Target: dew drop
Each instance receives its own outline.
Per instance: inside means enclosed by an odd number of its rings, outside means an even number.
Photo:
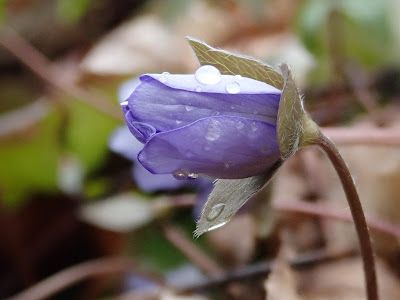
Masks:
[[[229,107],[233,110],[235,110],[237,108],[233,105],[232,105]]]
[[[225,168],[227,168],[227,169],[233,166],[233,165],[232,161],[229,161],[224,163]]]
[[[185,105],[185,110],[189,112],[189,111],[193,110],[194,107],[192,106],[187,105],[186,107]]]
[[[166,76],[165,76],[163,72],[163,75],[160,76],[159,79],[160,82],[165,83],[167,80]]]
[[[211,116],[216,116],[220,115],[220,112],[216,111],[213,111],[211,114]]]
[[[221,136],[222,132],[222,125],[219,121],[213,120],[211,120],[207,128],[207,132],[205,138],[210,141],[213,141],[217,139]]]
[[[197,92],[201,92],[202,91],[201,86],[200,88],[199,86],[195,88],[196,93]]]
[[[182,123],[182,121],[180,120],[176,120],[176,124],[178,124],[178,125]]]
[[[196,179],[197,179],[199,175],[198,173],[189,173],[187,177],[187,179],[193,179],[191,180]]]
[[[188,178],[188,176],[190,173],[189,171],[185,169],[180,169],[182,170],[178,170],[174,172],[172,173],[174,174],[172,174],[175,179],[180,180],[184,180]]]
[[[163,72],[162,75],[167,76],[165,75],[170,75],[170,73],[168,72]]]
[[[251,125],[251,130],[254,132],[258,130],[258,128],[255,122],[254,121]]]
[[[235,82],[228,83],[226,86],[226,91],[231,94],[236,94],[240,92],[240,85],[239,83],[235,81]]]
[[[240,80],[242,79],[242,76],[240,75],[235,75],[235,79]]]
[[[120,105],[123,106],[127,106],[128,105],[128,101],[123,101],[125,102],[121,102]]]
[[[224,203],[220,203],[215,205],[211,208],[211,209],[209,213],[206,218],[207,218],[208,221],[212,221],[214,220],[221,214],[225,207],[225,205]]]
[[[236,128],[240,130],[243,129],[244,125],[240,120],[236,125]]]
[[[214,84],[218,83],[221,79],[221,74],[219,70],[213,66],[209,65],[206,65],[201,67],[195,72],[195,77],[200,83],[205,84]]]

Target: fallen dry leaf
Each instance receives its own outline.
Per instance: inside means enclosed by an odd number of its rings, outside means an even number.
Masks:
[[[274,263],[271,272],[268,277],[264,284],[265,289],[267,294],[266,300],[302,300],[297,291],[297,275],[294,273],[285,257],[283,257],[282,249],[280,255]]]
[[[310,269],[299,272],[299,282],[301,289],[301,294],[304,299],[309,300],[365,300],[364,276],[360,257],[344,259],[327,264],[318,265]],[[377,259],[377,273],[380,299],[389,300],[395,300],[400,299],[400,283],[398,279],[381,260]]]

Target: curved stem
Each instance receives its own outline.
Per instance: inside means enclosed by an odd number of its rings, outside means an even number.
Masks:
[[[378,300],[378,292],[374,256],[370,236],[362,206],[352,177],[346,164],[336,147],[330,139],[321,133],[315,143],[325,151],[332,163],[340,179],[347,198],[359,240],[365,276],[365,281],[368,300]]]

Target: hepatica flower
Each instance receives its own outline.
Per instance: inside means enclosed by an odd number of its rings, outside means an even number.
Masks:
[[[151,172],[157,174],[173,174],[177,179],[196,178],[199,173],[216,178],[244,178],[263,173],[280,158],[276,126],[281,91],[263,82],[237,75],[221,75],[218,69],[209,65],[199,67],[195,74],[186,75],[158,74],[147,74],[140,77],[141,83],[130,96],[126,102],[122,103],[128,127],[133,135],[145,145],[138,158],[142,165]]]
[[[261,189],[284,160],[296,151],[301,142],[301,125],[297,126],[295,121],[288,126],[286,118],[302,119],[303,111],[300,98],[290,74],[290,70],[284,65],[279,72],[259,61],[213,48],[201,42],[190,39],[191,45],[202,66],[193,74],[175,75],[165,72],[161,74],[145,74],[140,77],[140,83],[127,100],[121,103],[128,127],[133,136],[144,145],[137,158],[144,168],[155,174],[172,174],[177,179],[195,179],[200,174],[219,179],[205,206],[196,231],[199,234],[225,224],[244,203]]]

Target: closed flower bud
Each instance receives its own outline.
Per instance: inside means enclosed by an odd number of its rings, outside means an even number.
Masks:
[[[138,157],[142,165],[154,174],[173,174],[176,179],[196,178],[199,173],[218,178],[244,178],[264,173],[279,160],[281,156],[277,139],[277,131],[276,127],[281,91],[266,83],[238,75],[221,75],[217,68],[207,65],[199,68],[196,73],[191,75],[147,74],[140,77],[141,83],[126,101],[121,104],[124,110],[127,124],[131,132],[144,146]]]

